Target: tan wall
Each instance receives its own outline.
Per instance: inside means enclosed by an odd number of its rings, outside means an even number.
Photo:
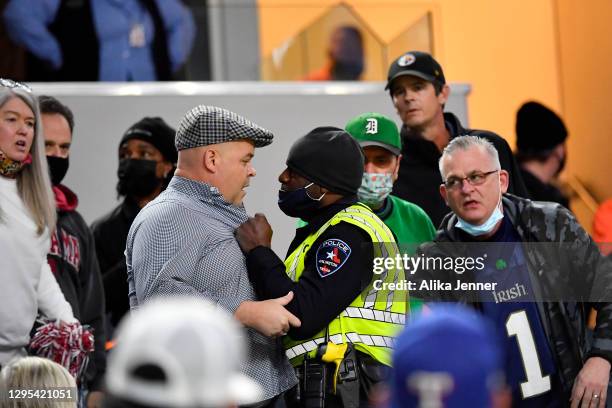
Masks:
[[[565,118],[570,133],[567,177],[577,176],[598,201],[612,196],[612,177],[609,173],[609,165],[612,155],[612,116],[607,99],[612,95],[611,69],[612,65],[612,0],[515,0],[509,1],[487,0],[384,0],[344,0],[345,4],[353,6],[384,39],[388,40],[398,33],[408,20],[405,16],[425,11],[432,13],[434,44],[434,54],[443,66],[448,81],[470,83],[472,87],[469,103],[470,126],[495,131],[507,139],[513,148],[515,137],[514,130],[515,112],[523,102],[533,99],[545,104]],[[262,54],[268,53],[290,35],[300,30],[323,13],[339,0],[311,0],[307,2],[286,0],[259,0]],[[591,211],[584,202],[571,203],[583,225],[590,229]],[[290,16],[283,14],[288,7],[292,10]]]
[[[610,173],[612,158],[612,114],[609,100],[612,93],[612,31],[611,27],[612,15],[612,3],[608,0],[590,0],[586,2],[575,0],[555,0],[558,12],[560,47],[560,59],[564,117],[570,131],[568,164],[569,173],[579,178],[599,201],[612,197],[612,177]],[[583,224],[589,224],[590,213],[580,206],[576,211]]]
[[[513,148],[515,136],[514,127],[515,113],[522,103],[530,99],[535,99],[558,111],[560,107],[559,76],[557,65],[557,51],[553,27],[553,8],[550,0],[522,0],[504,1],[482,0],[466,0],[458,1],[448,0],[440,2],[444,49],[441,62],[450,81],[467,82],[474,88],[469,98],[471,126],[495,131],[507,139]]]
[[[529,99],[536,99],[559,111],[560,103],[558,60],[554,22],[554,10],[552,0],[519,0],[507,1],[485,0],[449,0],[427,1],[395,0],[345,0],[344,4],[349,4],[364,18],[383,40],[390,40],[406,28],[407,16],[417,16],[428,11],[432,12],[434,31],[434,53],[444,68],[447,79],[452,82],[468,82],[474,87],[469,99],[471,126],[495,130],[514,144],[514,115],[521,103]],[[262,56],[266,56],[290,36],[295,34],[324,13],[331,5],[339,4],[339,0],[311,0],[307,2],[286,0],[259,0]]]

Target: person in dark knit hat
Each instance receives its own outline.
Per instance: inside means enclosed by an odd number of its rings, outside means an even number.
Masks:
[[[312,401],[313,393],[304,391],[304,383],[298,384],[303,406],[361,406],[367,404],[365,399],[375,382],[382,380],[385,376],[370,377],[372,373],[384,374],[391,363],[390,349],[393,337],[404,324],[407,310],[406,291],[395,291],[384,284],[403,281],[404,272],[401,265],[387,265],[372,269],[378,253],[392,259],[399,255],[393,234],[383,222],[364,204],[358,202],[357,193],[361,185],[364,169],[364,155],[358,142],[344,130],[333,127],[319,127],[296,141],[290,150],[286,162],[287,167],[279,176],[280,187],[278,205],[286,215],[303,219],[308,224],[297,229],[284,263],[271,249],[272,230],[263,214],[257,214],[241,225],[236,231],[238,242],[246,255],[249,277],[260,299],[272,299],[290,291],[295,295],[285,308],[301,320],[301,326],[290,328],[283,341],[286,354],[301,379],[309,378],[308,389],[319,379],[316,401]],[[339,381],[338,372],[331,362],[342,359],[343,381]],[[290,396],[287,406],[297,406],[296,398]]]
[[[517,150],[516,157],[520,167],[522,176],[530,196],[534,201],[543,201],[556,202],[569,209],[569,201],[553,183],[564,168],[567,155],[566,141],[568,134],[567,129],[559,116],[547,107],[537,102],[531,101],[522,105],[516,116],[516,138]]]
[[[110,316],[110,323],[114,328],[129,309],[127,275],[124,252],[129,228],[141,208],[160,194],[166,187],[173,175],[177,160],[177,151],[174,145],[175,130],[159,117],[145,117],[128,128],[120,140],[118,152],[119,159],[117,192],[119,196],[124,198],[120,205],[104,216],[94,222],[92,226],[100,268],[103,277],[107,312]]]

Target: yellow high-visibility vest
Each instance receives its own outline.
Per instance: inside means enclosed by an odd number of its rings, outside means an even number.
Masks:
[[[408,307],[408,296],[405,291],[383,290],[376,290],[373,283],[379,279],[377,287],[381,287],[380,283],[392,283],[404,280],[404,269],[394,267],[385,270],[380,274],[374,274],[369,286],[337,317],[327,326],[330,341],[336,344],[350,342],[354,344],[355,349],[369,355],[379,362],[391,366],[391,352],[394,345],[394,338],[404,326]],[[285,260],[286,272],[293,281],[298,281],[303,272],[305,259],[314,242],[331,226],[345,221],[365,230],[371,238],[373,247],[374,257],[389,257],[395,259],[399,251],[392,232],[367,206],[358,203],[340,211],[316,231],[308,236]],[[307,352],[311,356],[315,355],[318,344],[325,342],[326,327],[308,340],[295,340],[286,335],[283,339],[286,354],[293,366],[301,365]]]

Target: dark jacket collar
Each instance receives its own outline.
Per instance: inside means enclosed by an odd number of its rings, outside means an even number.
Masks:
[[[421,134],[412,131],[403,124],[401,131],[402,143],[402,153],[404,156],[417,157],[424,161],[431,163],[437,168],[438,163],[441,153],[437,147],[433,142],[424,139]],[[445,111],[444,116],[445,126],[450,135],[450,139],[468,132],[461,124],[458,118],[453,114]]]
[[[128,223],[131,224],[138,214],[140,209],[136,200],[132,197],[126,196],[124,200],[121,204],[121,214]]]
[[[444,112],[443,115],[446,129],[450,132],[450,139],[465,134],[469,132],[466,128],[463,127],[457,116],[450,112]],[[434,143],[423,139],[419,133],[415,132],[411,132],[409,128],[404,124],[401,129],[401,137],[410,140],[420,140],[429,143],[433,144]]]
[[[309,224],[302,228],[307,228],[309,232],[313,232],[317,230],[337,213],[342,210],[358,202],[357,195],[353,195],[349,196],[345,196],[338,201],[332,204],[322,208],[318,209],[309,219],[305,219]]]
[[[444,112],[445,127],[449,132],[450,136],[450,140],[458,136],[468,134],[468,129],[464,128],[457,117],[453,114],[449,112]]]

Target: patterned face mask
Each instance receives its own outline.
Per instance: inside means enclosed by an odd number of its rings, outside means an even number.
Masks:
[[[360,201],[369,206],[377,206],[383,203],[384,201],[391,192],[393,187],[393,183],[392,174],[382,173],[364,173],[361,186],[358,191],[358,196]]]
[[[8,157],[0,150],[0,176],[11,178],[15,178],[18,173],[22,170],[24,166],[31,163],[32,159],[29,153],[24,161],[16,161]]]

